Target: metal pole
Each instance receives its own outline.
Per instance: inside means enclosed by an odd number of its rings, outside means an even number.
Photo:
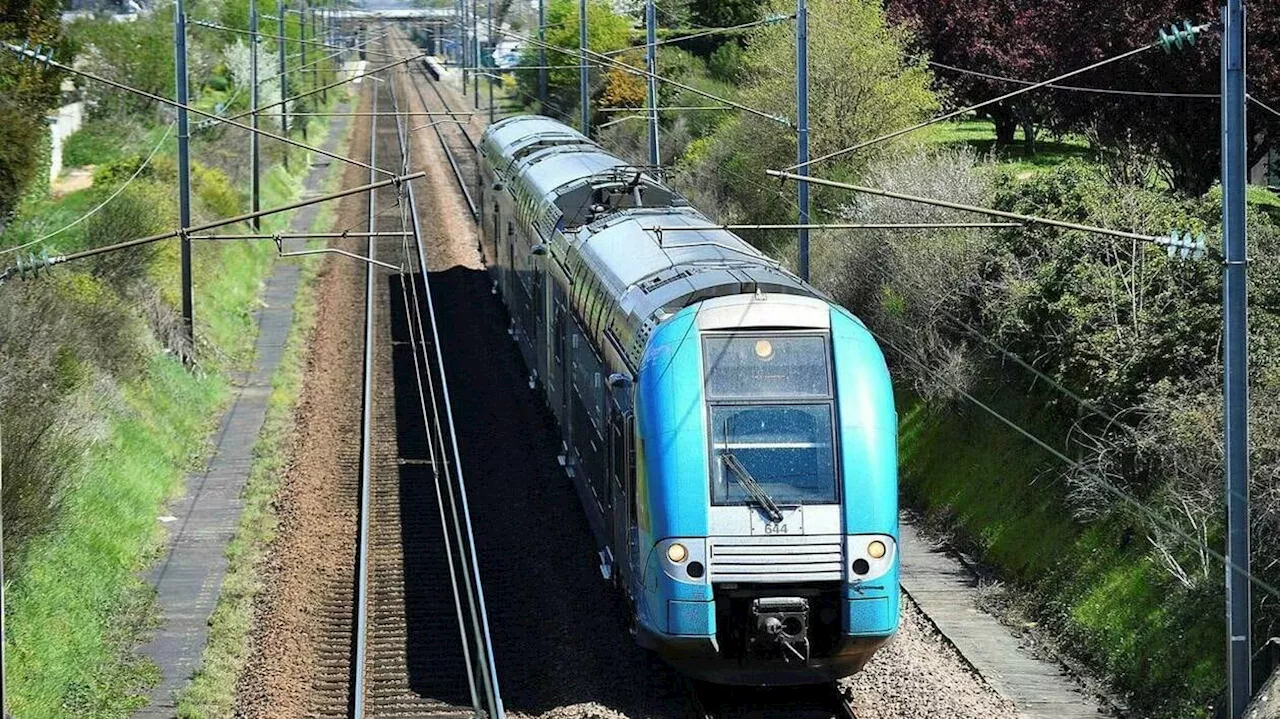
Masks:
[[[312,9],[311,19],[312,17],[312,32],[313,38],[318,37],[317,33],[322,27],[322,23],[319,22],[319,16],[323,8]],[[323,72],[328,63],[323,63],[318,69],[322,71],[321,80],[327,84],[328,80],[328,74]],[[327,106],[327,86],[322,92],[322,103]]]
[[[299,15],[300,58],[302,68],[308,66],[307,57],[307,48],[306,35],[307,19],[305,14],[306,6],[304,1],[303,10],[303,14]],[[307,139],[307,134],[308,124],[305,120],[301,122],[302,137],[305,142]],[[304,74],[300,77],[299,87],[305,86],[305,82],[300,81],[307,76]],[[314,81],[311,86],[314,87]]]
[[[288,86],[286,70],[286,55],[287,49],[286,32],[286,17],[284,5],[284,0],[277,0],[277,16],[279,29],[277,42],[278,48],[278,68],[281,100],[279,104],[280,112],[281,133],[284,137],[289,137],[287,110],[287,103],[282,101],[288,96]],[[288,160],[289,150],[286,146],[284,150],[284,167],[288,169]]]
[[[471,6],[472,10],[471,16],[472,24],[472,58],[476,67],[480,67],[480,42],[478,30],[478,4],[479,0],[472,0]],[[473,90],[473,109],[479,109],[479,83],[480,71],[472,72]]]
[[[656,13],[655,0],[646,0],[646,65],[648,73],[649,133],[648,139],[649,149],[649,164],[656,169],[660,164],[658,114],[658,99],[656,74],[657,70],[656,59]]]
[[[581,110],[580,127],[582,134],[590,138],[589,113],[590,115],[589,98],[587,52],[588,45],[587,24],[587,0],[579,0],[579,38],[580,60],[579,68],[580,80],[580,106]]]
[[[798,126],[797,131],[797,162],[804,172],[808,175],[809,147],[809,104],[807,35],[807,11],[806,0],[797,0],[796,37],[797,77],[796,81]],[[809,229],[803,226],[798,232],[798,269],[801,279],[807,282],[810,276],[809,265]],[[805,225],[809,224],[810,208],[809,182],[801,180],[798,184],[798,224]]]
[[[548,93],[548,84],[545,39],[546,27],[545,0],[538,0],[538,29],[539,51],[538,94],[540,105],[539,110],[543,113],[547,113]]]
[[[177,112],[177,154],[179,193],[180,266],[182,333],[185,344],[183,351],[189,357],[194,353],[191,244],[187,231],[191,223],[190,210],[189,126],[186,106],[188,102],[188,81],[186,47],[186,21],[184,0],[176,0],[174,19],[176,100],[179,106]]]
[[[487,0],[487,25],[488,51],[491,59],[494,50],[493,19],[493,0]],[[488,89],[488,109],[489,125],[495,122],[493,77],[486,77],[486,82]]]
[[[4,699],[8,696],[7,689],[4,648],[7,635],[5,623],[5,582],[3,540],[3,514],[2,503],[0,503],[0,715],[8,716],[4,706]],[[3,493],[3,446],[2,431],[0,431],[0,498]]]
[[[462,67],[462,93],[465,99],[469,77],[469,68],[473,66],[469,58],[469,52],[466,37],[466,0],[458,0],[456,6],[458,14],[458,49],[459,61]]]
[[[258,68],[260,45],[257,0],[250,0],[250,14],[249,18],[251,55],[250,64],[250,84],[251,126],[254,131],[250,133],[251,157],[251,210],[257,213],[260,209],[260,138],[258,133],[259,121],[258,107],[260,102]],[[255,231],[260,231],[260,218],[255,217],[252,221],[252,226]]]
[[[1224,240],[1225,258],[1223,309],[1224,333],[1224,395],[1227,531],[1226,601],[1228,638],[1229,718],[1242,718],[1252,695],[1250,634],[1251,628],[1249,529],[1248,357],[1246,237],[1247,139],[1246,110],[1246,18],[1243,0],[1229,0],[1223,13],[1222,88],[1222,167]]]

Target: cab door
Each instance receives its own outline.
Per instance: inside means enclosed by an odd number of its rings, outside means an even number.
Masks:
[[[612,403],[612,416],[609,425],[609,476],[613,554],[620,574],[619,581],[631,577],[633,551],[630,532],[633,516],[634,494],[634,450],[632,438],[634,429],[634,418],[625,389],[614,389]]]

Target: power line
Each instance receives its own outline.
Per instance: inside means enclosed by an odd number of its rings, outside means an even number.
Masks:
[[[32,49],[5,42],[3,47],[25,59],[29,58],[39,63],[71,73],[154,101],[243,129],[256,134],[350,164],[370,170],[371,165],[290,138],[236,122],[234,118],[227,118],[125,84],[57,61]],[[377,169],[374,171],[387,175],[392,175],[388,171]],[[348,79],[356,79],[359,75]]]
[[[767,175],[791,180],[806,181],[825,186],[908,201],[998,217],[1024,222],[1053,226],[1061,228],[1148,242],[1164,246],[1181,247],[1182,240],[1175,232],[1173,236],[1152,235],[1123,231],[1042,217],[917,196],[878,188],[867,187],[810,176],[800,175],[785,171],[765,170]]]
[[[1068,85],[1051,84],[1043,86],[1049,89],[1104,94],[1165,98],[1202,99],[1220,99],[1220,95],[1215,93],[1187,93],[1127,90]],[[1031,81],[992,74],[946,64],[925,58],[921,58],[929,65],[943,69],[993,80],[1031,86],[1037,83]]]
[[[728,27],[718,28],[708,28],[695,33],[665,39],[652,43],[656,46],[671,44],[706,36],[743,30],[763,25],[787,21],[794,18],[795,14],[784,14],[782,15],[772,15],[762,19]],[[611,56],[642,48],[643,46],[630,46],[623,49],[605,52],[604,55]]]
[[[1089,72],[1119,61],[1127,59],[1165,45],[1162,39],[1057,76],[1048,80],[1032,84],[1019,89],[930,119],[902,129],[831,152],[817,158],[785,168],[788,172],[803,167],[811,169],[814,164],[845,155],[860,149],[893,139],[946,120],[1001,102],[1037,89],[1047,87],[1066,79]],[[1211,26],[1199,25],[1186,32],[1193,38]]]
[[[1280,118],[1280,111],[1262,102],[1252,95],[1247,95],[1248,100]]]
[[[1206,554],[1215,558],[1225,566],[1248,577],[1249,583],[1280,599],[1280,591],[1251,572],[1245,572],[1227,557],[1184,530],[1159,512],[1151,508],[1100,474],[1091,470],[1082,462],[1073,459],[979,399],[958,385],[927,366],[924,362],[903,350],[890,340],[867,326],[867,331],[880,343],[889,347],[903,357],[951,388],[961,396],[1056,458],[1068,465],[1068,469],[1082,473],[1112,494],[1150,519],[1153,523],[1174,534]]]
[[[297,201],[276,207],[212,221],[162,233],[88,249],[64,255],[42,258],[35,258],[29,263],[22,262],[0,271],[0,284],[11,277],[72,261],[174,238],[189,237],[193,234],[265,216],[293,210],[325,201],[337,199],[394,185],[399,186],[406,182],[424,177],[426,173],[421,171],[404,175],[397,175],[389,171],[381,171],[392,176],[388,179],[343,190],[319,197]]]
[[[547,49],[574,56],[590,55],[611,66],[632,74],[654,79],[701,96],[778,123],[790,127],[791,123],[788,119],[706,92],[655,73],[634,67],[589,49],[573,50],[550,44],[528,36],[498,28],[498,33],[536,44]]]
[[[0,250],[0,256],[23,250],[42,243],[82,223],[94,215],[115,199],[140,176],[169,137],[177,121],[170,123],[164,134],[132,175],[109,196],[96,206],[76,219],[64,226],[39,238],[17,246]]]

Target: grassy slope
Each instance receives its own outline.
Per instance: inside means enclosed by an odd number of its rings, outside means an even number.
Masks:
[[[1042,136],[1037,140],[1037,155],[1028,158],[1023,155],[1021,130],[1016,136],[1013,146],[996,148],[994,126],[990,121],[969,119],[939,124],[921,132],[920,137],[924,142],[945,147],[969,147],[983,157],[992,156],[1001,168],[1005,169],[1016,177],[1026,177],[1030,174],[1045,171],[1070,159],[1092,160],[1094,156],[1084,138],[1069,135],[1061,138]]]
[[[105,438],[90,447],[84,471],[68,494],[67,511],[54,531],[34,541],[24,575],[12,579],[7,610],[8,709],[25,719],[68,716],[125,717],[145,702],[146,689],[159,677],[155,667],[136,654],[136,646],[156,624],[153,591],[139,576],[163,548],[163,528],[156,520],[164,505],[182,491],[184,474],[201,466],[210,449],[208,441],[218,413],[230,395],[226,372],[244,367],[251,358],[254,334],[252,311],[276,250],[269,242],[197,244],[195,255],[195,301],[200,347],[206,357],[199,372],[187,372],[176,359],[156,352],[142,378],[121,390],[124,404],[103,397],[89,411],[106,414]],[[273,170],[263,183],[263,205],[269,207],[297,197],[301,183],[279,170]],[[92,189],[37,204],[32,210],[67,216],[88,205],[78,195],[94,194]],[[152,276],[170,278],[161,286],[166,296],[176,295],[176,245],[169,244]],[[286,225],[288,217],[277,216],[263,226],[268,230]],[[70,233],[58,243],[81,241]]]
[[[1061,463],[976,406],[964,405],[959,412],[931,410],[913,396],[899,397],[902,480],[907,503],[958,529],[962,537],[973,543],[985,562],[1000,569],[1003,576],[1030,590],[1024,612],[1048,622],[1053,633],[1069,652],[1116,677],[1118,688],[1140,704],[1170,716],[1193,716],[1195,700],[1205,700],[1220,689],[1222,629],[1217,611],[1180,602],[1167,574],[1149,559],[1143,526],[1109,523],[1084,525],[1063,510],[1065,497]],[[988,398],[995,409],[1040,437],[1056,437],[1055,419],[1037,404],[1037,398],[1004,394]]]

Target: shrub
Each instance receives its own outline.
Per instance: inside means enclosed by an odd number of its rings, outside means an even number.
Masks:
[[[104,164],[119,160],[127,154],[134,143],[132,139],[142,133],[142,129],[137,125],[126,118],[111,118],[109,119],[91,119],[69,137],[63,147],[63,164],[68,167]]]
[[[192,178],[193,190],[210,219],[234,216],[241,212],[243,196],[240,190],[232,184],[226,174],[219,170],[194,162],[192,169]]]

